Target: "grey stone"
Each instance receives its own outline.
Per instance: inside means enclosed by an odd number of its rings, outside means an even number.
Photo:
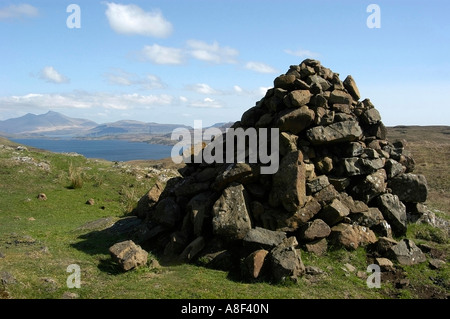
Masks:
[[[328,126],[317,126],[307,130],[306,133],[308,140],[314,145],[332,144],[333,143],[350,142],[358,140],[363,133],[362,129],[356,121],[344,121],[340,122],[334,123]]]
[[[404,204],[400,201],[397,195],[389,194],[384,194],[377,197],[375,201],[377,206],[382,213],[385,219],[391,226],[393,231],[396,236],[401,236],[406,234],[407,227],[406,223],[407,221],[406,208]]]
[[[295,151],[286,155],[281,161],[278,172],[273,177],[273,183],[271,192],[269,198],[269,204],[276,208],[280,203],[289,212],[295,213],[297,209],[303,206],[306,202],[306,188],[305,165],[303,162],[303,156],[301,151]]]
[[[167,197],[158,202],[156,208],[149,218],[159,224],[169,228],[175,226],[176,223],[180,221],[182,217],[180,209],[178,205],[173,197]]]
[[[279,140],[280,144],[279,145],[279,149],[281,156],[284,156],[289,153],[295,151],[297,151],[297,144],[298,136],[291,134],[287,132],[282,132],[281,131]]]
[[[212,186],[214,190],[220,191],[232,183],[236,182],[241,183],[247,178],[247,179],[255,173],[251,166],[246,163],[233,163],[228,165],[224,165],[222,170],[218,173]],[[208,186],[205,190],[209,190]]]
[[[323,220],[319,219],[315,219],[315,220],[309,222],[305,225],[301,227],[298,233],[298,237],[302,240],[307,241],[313,241],[319,239],[325,238],[331,233],[331,229],[330,228]]]
[[[334,199],[330,204],[324,207],[323,208],[316,216],[316,218],[322,219],[324,222],[330,226],[332,226],[343,220],[343,218],[349,214],[350,212],[348,208],[341,203],[338,199]]]
[[[396,245],[390,248],[388,252],[392,259],[397,261],[403,265],[414,265],[426,261],[426,257],[419,247],[416,246],[414,242],[408,239],[403,239]]]
[[[398,196],[401,201],[417,203],[426,201],[428,193],[428,188],[426,179],[424,175],[418,175],[410,173],[398,175],[392,178],[388,182],[388,187],[392,189],[392,193]]]
[[[429,267],[434,270],[438,269],[442,269],[446,263],[445,261],[438,259],[433,258],[429,260]]]
[[[234,186],[230,186],[223,191],[221,196],[215,203],[212,210],[213,214],[212,225],[214,234],[220,237],[231,241],[243,239],[247,233],[252,227],[248,209],[247,196],[245,188],[240,184]]]
[[[193,231],[196,236],[202,235],[206,219],[209,217],[212,204],[213,204],[211,200],[214,195],[210,192],[205,192],[199,194],[195,196],[189,201],[187,205],[186,210],[190,217],[193,227]]]
[[[381,117],[379,111],[374,108],[367,110],[362,114],[361,118],[364,124],[371,125],[379,123],[381,121]]]
[[[349,216],[352,221],[353,222],[358,224],[359,225],[368,227],[372,229],[375,226],[380,224],[384,219],[382,214],[379,209],[374,207],[370,207],[367,211],[358,213],[350,214]]]
[[[321,256],[325,254],[328,248],[328,246],[326,238],[321,239],[317,240],[311,242],[305,243],[305,248],[307,252],[309,252],[313,253],[318,256]]]
[[[383,158],[373,159],[354,157],[349,158],[344,158],[343,161],[345,171],[348,176],[365,175],[373,173],[384,166],[385,161]]]
[[[332,104],[351,104],[352,100],[352,96],[344,91],[335,89],[335,90],[332,91],[328,101]]]
[[[385,192],[386,188],[386,181],[387,177],[384,169],[380,169],[377,171],[369,175],[366,175],[364,179],[352,188],[352,193],[354,198],[361,200],[366,203],[369,203],[372,199],[381,194]]]
[[[307,189],[310,193],[315,193],[321,190],[330,184],[327,176],[325,175],[321,175],[311,180],[306,183]]]
[[[279,245],[271,250],[268,256],[270,263],[272,276],[275,282],[279,282],[289,278],[295,279],[301,276],[305,273],[305,267],[301,259],[300,250],[296,249],[296,247],[298,244],[294,236],[286,239]]]
[[[274,231],[259,227],[254,228],[249,230],[243,240],[243,245],[250,248],[254,250],[261,249],[265,249],[269,250],[275,247],[281,243],[286,237],[286,233],[281,231]]]
[[[311,125],[313,121],[315,116],[315,112],[307,107],[308,106],[304,105],[300,107],[293,110],[289,109],[281,114],[276,123],[279,128],[281,132],[289,132],[294,134],[298,134],[307,128]]]
[[[145,195],[141,197],[134,212],[139,218],[145,218],[152,208],[155,207],[163,191],[164,191],[165,185],[158,181],[156,181],[156,182]]]
[[[387,159],[385,164],[385,168],[387,175],[388,178],[390,179],[396,176],[405,172],[406,168],[407,167],[405,167],[393,159]]]
[[[309,103],[312,96],[312,95],[309,90],[295,90],[290,92],[287,96],[290,105],[287,105],[291,107],[299,108]]]
[[[343,84],[346,90],[348,91],[355,101],[358,101],[360,98],[360,93],[355,81],[351,75],[348,75],[343,82]]]

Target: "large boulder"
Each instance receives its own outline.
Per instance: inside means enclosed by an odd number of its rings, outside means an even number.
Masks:
[[[266,249],[270,250],[280,244],[286,237],[286,233],[281,231],[274,231],[259,227],[249,230],[246,235],[243,239],[243,244],[245,247],[249,247],[253,250],[262,249]]]
[[[417,247],[413,241],[408,239],[403,239],[397,244],[391,247],[387,252],[390,257],[398,262],[403,265],[412,265],[420,263],[426,261],[426,257],[419,247]]]
[[[339,223],[331,228],[331,233],[329,238],[332,244],[338,247],[343,247],[349,250],[355,250],[360,246],[364,246],[376,242],[376,237],[373,231],[366,227],[357,225],[352,225],[344,223]]]
[[[301,259],[300,250],[296,249],[298,243],[295,237],[289,237],[276,247],[271,250],[268,256],[270,262],[272,278],[277,282],[283,281],[288,278],[295,279],[301,276],[305,273],[305,267]]]
[[[303,206],[306,202],[306,190],[305,165],[303,162],[303,155],[301,151],[295,151],[286,155],[281,161],[278,172],[273,177],[273,186],[270,194],[269,203],[274,207],[281,205],[289,212],[295,213],[297,209]]]
[[[269,252],[267,250],[261,249],[253,252],[248,256],[244,259],[243,266],[244,266],[242,270],[243,276],[252,279],[256,279],[261,275],[263,271],[263,267],[265,263],[266,256],[267,256]]]
[[[300,229],[298,233],[298,237],[302,240],[307,241],[313,241],[319,239],[326,238],[331,232],[331,230],[329,226],[323,220],[319,219],[316,219],[310,222],[309,222],[301,228]]]
[[[390,179],[388,183],[388,187],[392,189],[392,193],[398,196],[401,201],[406,202],[410,202],[417,203],[426,201],[428,192],[428,188],[426,179],[424,175],[418,175],[410,173],[400,174]]]
[[[148,252],[144,250],[138,245],[136,245],[132,240],[127,240],[115,244],[109,248],[110,255],[119,265],[124,271],[128,271],[138,267],[147,264]]]
[[[389,194],[384,194],[376,197],[376,203],[379,209],[382,213],[387,222],[390,224],[395,235],[401,236],[406,234],[407,226],[407,222],[406,207],[400,200],[397,195]]]
[[[331,143],[350,142],[355,141],[359,139],[363,133],[363,132],[357,121],[342,121],[344,122],[339,122],[326,126],[317,126],[307,130],[306,133],[308,140],[314,145],[333,144]]]
[[[213,217],[212,221],[213,231],[214,234],[224,239],[232,241],[237,240],[242,240],[252,227],[248,206],[247,194],[244,187],[240,184],[234,186],[230,186],[224,190],[221,196],[215,203],[212,210]]]

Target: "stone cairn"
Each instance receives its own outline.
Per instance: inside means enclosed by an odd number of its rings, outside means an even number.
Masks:
[[[306,59],[299,65],[292,65],[286,73],[275,78],[274,85],[256,105],[245,112],[232,128],[279,128],[279,170],[274,174],[260,174],[261,163],[190,163],[180,170],[181,177],[172,178],[164,185],[158,181],[139,202],[134,213],[145,221],[134,236],[139,242],[169,258],[184,262],[200,261],[218,269],[238,271],[249,279],[264,278],[276,282],[289,278],[297,278],[306,272],[301,257],[301,250],[323,255],[330,249],[344,248],[352,251],[360,246],[379,245],[382,256],[396,258],[395,251],[401,248],[392,237],[405,237],[408,222],[425,209],[423,203],[427,197],[427,184],[424,176],[413,174],[414,160],[405,149],[406,141],[389,142],[386,138],[387,131],[377,110],[368,98],[360,101],[360,94],[354,80],[349,74],[342,82],[338,74],[323,66],[318,60]],[[408,249],[416,249],[415,244],[405,239]]]

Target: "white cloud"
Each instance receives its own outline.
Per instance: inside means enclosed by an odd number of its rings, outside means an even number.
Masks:
[[[175,65],[182,64],[184,59],[182,49],[161,46],[157,44],[153,45],[148,45],[143,48],[139,55],[145,61],[149,61],[156,64],[164,64]]]
[[[166,86],[161,80],[158,76],[150,74],[144,76],[140,76],[136,74],[125,71],[121,69],[114,69],[112,72],[104,74],[109,83],[111,84],[123,86],[138,86],[142,89],[148,90],[157,89],[161,89]]]
[[[188,89],[196,92],[202,94],[208,95],[221,94],[221,92],[217,90],[214,89],[207,84],[203,83],[198,83],[200,84],[196,84],[188,86]]]
[[[180,96],[179,99],[181,102],[186,103],[188,100],[186,97],[182,96]]]
[[[194,101],[188,105],[191,107],[196,108],[214,108],[212,109],[222,108],[222,105],[217,101],[211,98],[207,97],[202,100],[198,101]]]
[[[0,8],[0,19],[16,18],[27,17],[34,17],[39,15],[39,12],[37,8],[31,5],[27,4],[21,4],[17,5],[10,5],[6,7],[2,8]]]
[[[239,54],[238,50],[228,47],[222,47],[216,42],[209,44],[205,42],[197,40],[188,40],[187,42],[188,50],[189,54],[196,59],[212,63],[219,64],[225,63],[230,64],[236,63],[236,58]]]
[[[58,72],[54,67],[50,66],[45,66],[40,72],[39,77],[44,80],[51,83],[61,84],[62,83],[68,83],[69,79],[65,76]]]
[[[159,95],[121,94],[116,94],[97,92],[92,93],[83,91],[77,91],[72,93],[58,94],[30,94],[19,96],[12,96],[0,97],[0,109],[9,111],[19,109],[41,109],[46,110],[50,107],[53,109],[81,109],[98,108],[118,110],[126,110],[140,108],[146,109],[155,107],[171,105],[175,99],[172,96],[163,94]]]
[[[239,93],[243,93],[244,90],[239,86],[238,85],[234,85],[233,88],[234,92]]]
[[[301,49],[294,51],[289,49],[285,49],[284,52],[291,55],[304,58],[317,58],[321,55],[320,54],[307,50]]]
[[[107,8],[105,13],[111,27],[115,32],[122,34],[133,34],[163,38],[168,37],[172,32],[173,28],[171,23],[165,19],[160,10],[146,11],[136,5],[132,4],[126,5],[106,2]]]
[[[272,73],[276,73],[277,71],[276,69],[264,63],[259,62],[255,62],[251,61],[251,62],[246,63],[245,68],[259,73],[268,73],[266,74]]]

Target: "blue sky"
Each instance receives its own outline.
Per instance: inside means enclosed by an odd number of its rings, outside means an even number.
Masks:
[[[52,109],[72,117],[88,118],[101,123],[130,119],[151,122],[193,125],[194,120],[202,120],[205,126],[220,122],[239,120],[242,113],[259,101],[273,84],[273,79],[306,58],[318,59],[325,66],[340,74],[342,80],[350,73],[355,80],[363,98],[370,98],[380,112],[385,125],[450,125],[450,24],[448,20],[450,1],[368,1],[230,0],[98,1],[57,0],[21,1],[0,0],[0,120],[20,116],[27,113],[42,114]],[[366,10],[371,3],[380,7],[380,28],[369,28],[366,21],[372,13]],[[68,28],[66,21],[74,11],[66,12],[70,3],[80,7],[80,28]]]

